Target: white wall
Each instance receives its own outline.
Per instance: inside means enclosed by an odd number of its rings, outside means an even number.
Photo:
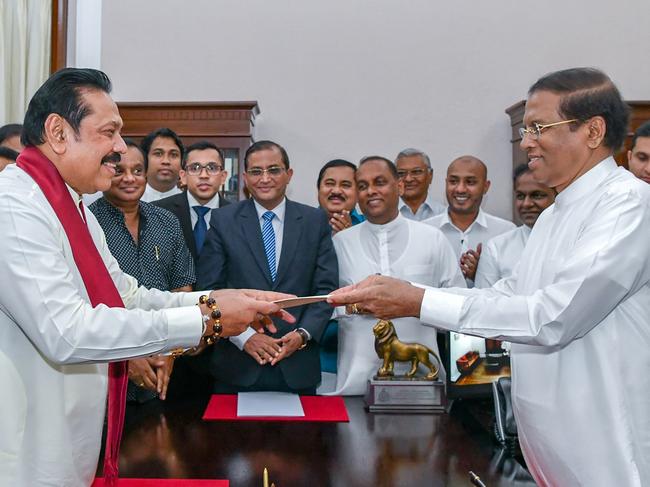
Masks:
[[[114,81],[116,101],[258,100],[262,111],[257,123],[257,139],[270,138],[287,147],[295,173],[289,197],[312,204],[316,203],[315,178],[322,163],[337,156],[355,161],[370,153],[394,157],[401,148],[412,146],[428,151],[434,164],[433,196],[444,202],[444,174],[449,161],[463,153],[475,154],[487,163],[493,184],[483,207],[496,214],[509,218],[511,205],[511,158],[509,120],[503,109],[526,96],[527,87],[545,72],[572,66],[597,66],[611,75],[627,99],[650,99],[650,65],[648,58],[650,11],[647,0],[545,0],[436,1],[432,0],[335,0],[319,1],[261,0],[111,0],[103,3],[101,66]]]

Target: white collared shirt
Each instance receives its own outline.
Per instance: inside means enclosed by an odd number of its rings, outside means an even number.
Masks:
[[[0,243],[0,280],[3,290],[0,296],[0,389],[3,395],[0,405],[0,485],[90,485],[94,477],[100,450],[107,391],[107,361],[147,355],[180,347],[190,347],[199,343],[202,330],[201,312],[195,305],[200,293],[171,293],[138,287],[136,279],[123,273],[108,248],[103,231],[91,211],[85,207],[84,213],[89,231],[127,309],[91,305],[85,286],[75,263],[68,238],[59,220],[38,185],[15,164],[0,173],[0,223],[3,233]],[[80,200],[80,196],[68,187],[76,206]]]
[[[218,193],[214,195],[214,197],[205,204],[203,205],[196,200],[192,194],[188,191],[186,191],[187,198],[190,210],[191,225],[193,229],[198,221],[198,216],[196,212],[193,208],[195,206],[205,206],[211,209],[204,215],[204,219],[209,230],[210,226],[210,219],[212,210],[219,208],[220,202]]]
[[[490,287],[503,278],[512,275],[520,259],[531,232],[531,227],[523,225],[497,236],[489,240],[483,246],[478,265],[475,278],[475,286],[481,288]]]
[[[176,186],[169,190],[164,192],[158,191],[148,184],[147,183],[145,190],[142,197],[141,196],[141,201],[149,202],[153,202],[171,196],[178,194],[182,192],[182,190]]]
[[[419,207],[414,214],[411,209],[400,197],[399,202],[399,210],[405,218],[417,221],[423,221],[430,218],[445,212],[446,210],[446,206],[428,196],[426,199]]]
[[[650,225],[650,186],[616,164],[610,156],[570,184],[540,216],[533,228],[514,275],[499,281],[491,289],[426,289],[420,313],[422,321],[444,329],[512,342],[511,356],[513,405],[523,452],[538,485],[650,486],[650,423],[648,409],[650,396],[650,300],[650,247],[647,242]]]
[[[422,223],[409,220],[399,214],[394,220],[383,225],[374,224],[366,221],[336,234],[333,239],[339,265],[339,285],[344,286],[358,282],[375,273],[421,283],[436,287],[464,286],[464,281],[459,266],[455,264],[452,248],[440,231]],[[370,316],[342,314],[339,318],[339,344],[336,387],[334,391],[321,388],[318,393],[342,395],[360,395],[365,392],[368,380],[374,375],[381,364],[373,345],[372,328],[378,320]],[[438,354],[437,335],[431,328],[422,325],[419,319],[411,317],[392,320],[401,341],[423,343]],[[441,368],[440,377],[444,383],[445,371]]]
[[[428,224],[440,229],[450,242],[459,260],[461,255],[469,249],[476,250],[479,243],[485,243],[492,238],[505,232],[517,228],[514,224],[506,220],[489,214],[480,209],[474,222],[464,231],[456,227],[451,221],[447,210],[442,213],[422,222]]]

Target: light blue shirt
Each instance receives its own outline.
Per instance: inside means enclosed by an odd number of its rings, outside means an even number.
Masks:
[[[271,210],[275,215],[271,223],[273,227],[275,235],[275,242],[276,250],[275,254],[276,260],[276,269],[278,269],[281,253],[283,238],[283,232],[285,219],[286,205],[286,198],[284,198],[281,203]],[[253,200],[258,217],[260,226],[261,230],[264,223],[263,215],[269,210],[258,203],[257,201]]]

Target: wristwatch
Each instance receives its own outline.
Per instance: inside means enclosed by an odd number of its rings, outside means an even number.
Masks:
[[[302,344],[299,348],[299,350],[303,349],[306,347],[309,340],[309,335],[307,331],[302,328],[297,328],[295,331],[299,334],[302,340]]]

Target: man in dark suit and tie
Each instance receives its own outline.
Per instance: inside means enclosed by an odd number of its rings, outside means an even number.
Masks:
[[[180,178],[187,191],[153,202],[156,205],[174,213],[179,220],[185,241],[195,263],[197,261],[207,234],[211,212],[230,203],[217,193],[228,175],[224,168],[224,160],[223,151],[214,144],[207,141],[201,141],[188,146],[181,162]],[[206,369],[210,358],[210,351],[208,350],[196,356],[185,356],[177,358],[170,381],[168,395],[171,400],[197,396],[205,397],[211,394],[213,380]]]
[[[213,210],[229,204],[218,192],[227,177],[227,172],[224,167],[224,160],[223,151],[214,144],[207,141],[200,141],[187,147],[180,174],[182,184],[187,187],[187,191],[154,202],[154,204],[170,211],[176,215],[180,222],[185,240],[195,262],[197,261],[209,227],[210,215]]]
[[[285,193],[293,173],[285,149],[272,141],[258,141],[246,151],[244,181],[253,198],[212,213],[207,239],[197,267],[197,285],[201,288],[237,287],[274,290],[295,294],[299,296],[328,294],[338,286],[338,266],[326,213],[322,210],[287,200]],[[246,333],[215,343],[210,363],[210,372],[216,380],[214,391],[223,393],[268,390],[313,394],[321,378],[318,342],[332,313],[332,308],[323,302],[291,309],[298,322],[292,325],[276,320],[277,334]]]

